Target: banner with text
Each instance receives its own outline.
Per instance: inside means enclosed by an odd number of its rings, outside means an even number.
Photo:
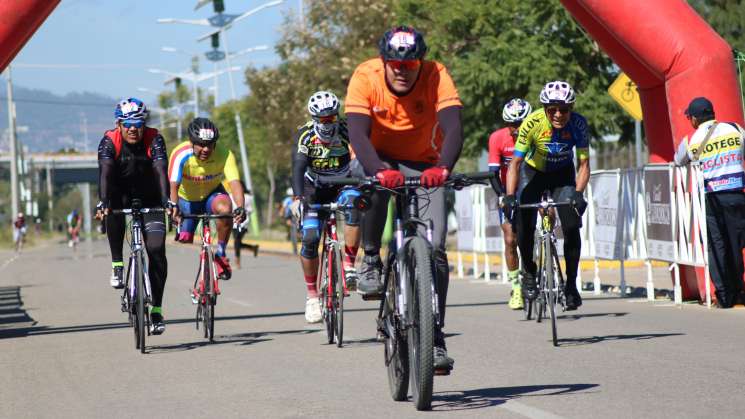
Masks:
[[[673,216],[673,203],[672,188],[673,176],[672,165],[668,164],[650,165],[644,167],[644,194],[646,214],[647,256],[651,259],[673,262],[675,261],[675,251]]]
[[[622,259],[624,247],[622,222],[624,222],[622,210],[621,191],[622,186],[620,173],[619,169],[612,171],[600,171],[592,174],[590,178],[594,219],[594,226],[595,258],[617,260]]]

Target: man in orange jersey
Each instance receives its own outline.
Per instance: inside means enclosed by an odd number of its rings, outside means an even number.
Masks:
[[[449,279],[449,268],[445,251],[446,219],[445,190],[440,188],[448,177],[460,154],[463,142],[460,112],[462,105],[453,82],[446,68],[440,63],[424,59],[427,48],[422,35],[412,27],[397,27],[385,33],[379,42],[380,57],[363,62],[357,67],[349,83],[345,105],[350,139],[357,158],[367,174],[376,176],[383,187],[392,188],[402,185],[406,176],[419,176],[422,185],[430,188],[430,199],[420,199],[420,216],[434,222],[432,244],[434,251],[436,281],[440,318],[435,331],[435,367],[439,369],[452,369],[453,361],[447,354],[443,331],[446,299]],[[362,225],[364,257],[357,289],[364,294],[379,294],[383,292],[380,276],[382,265],[379,253],[389,197],[388,193],[378,191],[372,197],[371,209],[365,213]]]

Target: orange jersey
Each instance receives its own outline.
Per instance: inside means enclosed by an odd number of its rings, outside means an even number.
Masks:
[[[372,118],[370,141],[380,156],[392,159],[435,163],[439,160],[443,139],[442,133],[438,126],[437,114],[441,109],[453,106],[463,106],[451,77],[443,65],[434,61],[424,61],[417,81],[412,91],[403,96],[397,96],[388,89],[385,79],[385,69],[382,59],[376,58],[362,63],[356,69],[349,83],[345,104],[345,112],[363,114]]]

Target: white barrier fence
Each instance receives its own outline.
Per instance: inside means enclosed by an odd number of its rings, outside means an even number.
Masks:
[[[677,304],[683,303],[680,279],[680,265],[706,266],[707,248],[703,178],[699,166],[676,167],[671,164],[648,164],[641,169],[621,170],[604,170],[592,172],[587,192],[588,208],[583,217],[582,238],[582,258],[595,260],[594,293],[600,294],[600,275],[599,260],[615,260],[620,262],[620,283],[621,297],[626,295],[625,260],[645,260],[647,268],[647,299],[654,300],[654,284],[651,261],[655,260],[668,262],[674,274],[674,297]],[[476,186],[456,192],[455,210],[458,222],[457,239],[457,273],[460,278],[464,276],[462,252],[472,252],[472,269],[474,277],[480,277],[478,255],[484,258],[483,270],[485,281],[491,280],[490,257],[502,252],[502,281],[507,282],[506,268],[498,207],[498,197],[489,187]],[[706,304],[711,305],[711,291],[707,268],[706,273]],[[558,252],[563,253],[561,231],[557,226],[557,235],[559,239]]]

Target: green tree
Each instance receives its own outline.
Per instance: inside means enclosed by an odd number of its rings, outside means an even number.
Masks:
[[[287,16],[285,30],[277,48],[282,61],[276,68],[250,69],[246,71],[246,82],[252,93],[240,102],[240,111],[245,120],[248,146],[256,199],[265,206],[264,222],[267,226],[273,224],[274,201],[290,182],[291,152],[297,128],[308,119],[306,107],[307,100],[313,92],[323,89],[332,91],[343,100],[346,92],[346,86],[356,66],[361,62],[376,55],[376,42],[382,32],[391,25],[393,1],[353,0],[317,0],[309,3],[301,26],[297,23],[297,16]]]
[[[745,0],[693,0],[688,2],[712,27],[716,31],[735,49],[741,51],[745,51]]]
[[[632,138],[633,125],[607,94],[607,88],[620,71],[564,9],[558,0],[543,1],[538,8],[535,3],[516,0],[400,0],[397,12],[399,22],[415,26],[424,33],[430,49],[428,57],[440,61],[447,66],[455,82],[464,105],[463,115],[465,139],[464,152],[466,156],[477,156],[485,149],[489,133],[501,124],[501,111],[504,104],[512,97],[525,97],[536,109],[540,90],[546,82],[559,79],[569,81],[577,92],[576,110],[587,117],[594,137],[598,138],[604,134],[622,132],[622,142]]]

